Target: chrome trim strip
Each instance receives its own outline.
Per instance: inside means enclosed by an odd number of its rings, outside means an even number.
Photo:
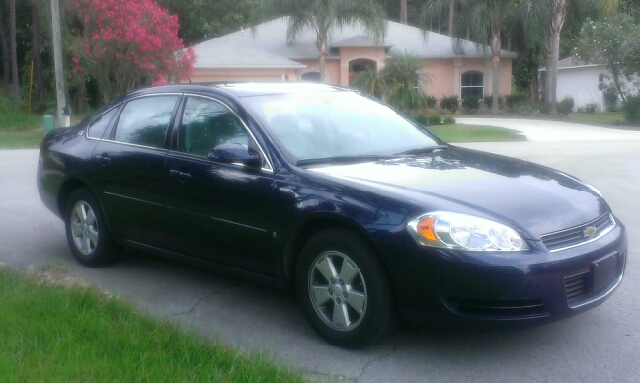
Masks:
[[[137,144],[129,143],[121,141],[117,141],[109,139],[102,139],[99,141],[104,142],[106,142],[125,145],[128,146],[150,149],[156,150],[164,152],[168,152],[169,150],[163,147],[162,148]]]
[[[572,309],[576,309],[588,305],[604,298],[613,292],[618,286],[621,282],[623,278],[626,267],[626,255],[624,261],[620,275],[613,285],[608,289],[597,295],[592,297],[585,301],[581,301],[577,304],[569,304],[568,302],[568,307]],[[604,258],[609,256],[613,256],[619,252],[615,251],[602,258]]]
[[[103,194],[130,200],[141,202],[157,206],[164,206],[162,204],[145,200],[119,194],[111,192],[105,191],[104,190]]]

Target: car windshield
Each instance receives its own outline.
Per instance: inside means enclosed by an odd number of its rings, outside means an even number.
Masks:
[[[370,158],[405,154],[414,149],[437,147],[440,143],[422,128],[406,119],[393,110],[377,102],[353,92],[343,91],[331,91],[247,97],[243,101],[266,128],[290,161],[297,164],[321,162],[324,160]]]

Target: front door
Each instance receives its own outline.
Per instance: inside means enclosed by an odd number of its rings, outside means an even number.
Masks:
[[[186,100],[177,138],[177,150],[169,152],[165,168],[166,188],[166,202],[169,220],[172,250],[185,255],[233,267],[268,275],[274,272],[274,264],[270,249],[270,231],[273,214],[271,207],[274,175],[265,159],[261,168],[250,168],[241,164],[219,163],[207,158],[209,152],[217,145],[228,143],[240,144],[264,157],[250,133],[237,115],[221,102],[206,97],[188,96]]]

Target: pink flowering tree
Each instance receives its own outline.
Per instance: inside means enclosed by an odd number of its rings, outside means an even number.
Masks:
[[[72,56],[71,81],[77,83],[84,82],[89,77],[94,77],[105,102],[135,88],[152,84],[159,84],[174,80],[185,80],[193,70],[195,54],[192,48],[185,49],[182,39],[178,38],[178,17],[171,15],[153,0],[71,0],[67,11],[71,17],[71,32],[75,37],[70,47]]]

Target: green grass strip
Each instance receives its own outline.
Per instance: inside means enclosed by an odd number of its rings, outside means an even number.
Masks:
[[[99,382],[304,382],[301,376],[276,365],[265,354],[255,355],[241,354],[227,347],[208,343],[193,334],[185,334],[166,321],[139,314],[130,306],[95,289],[79,286],[67,287],[39,283],[6,269],[0,269],[0,375],[2,382],[46,382],[50,383]]]
[[[0,148],[5,149],[16,148],[14,149],[38,148],[44,135],[42,129],[20,131],[4,131],[0,130]]]
[[[426,127],[437,136],[446,142],[472,142],[495,141],[527,141],[526,137],[513,130],[490,126],[461,124],[456,124],[452,125],[430,125]]]

